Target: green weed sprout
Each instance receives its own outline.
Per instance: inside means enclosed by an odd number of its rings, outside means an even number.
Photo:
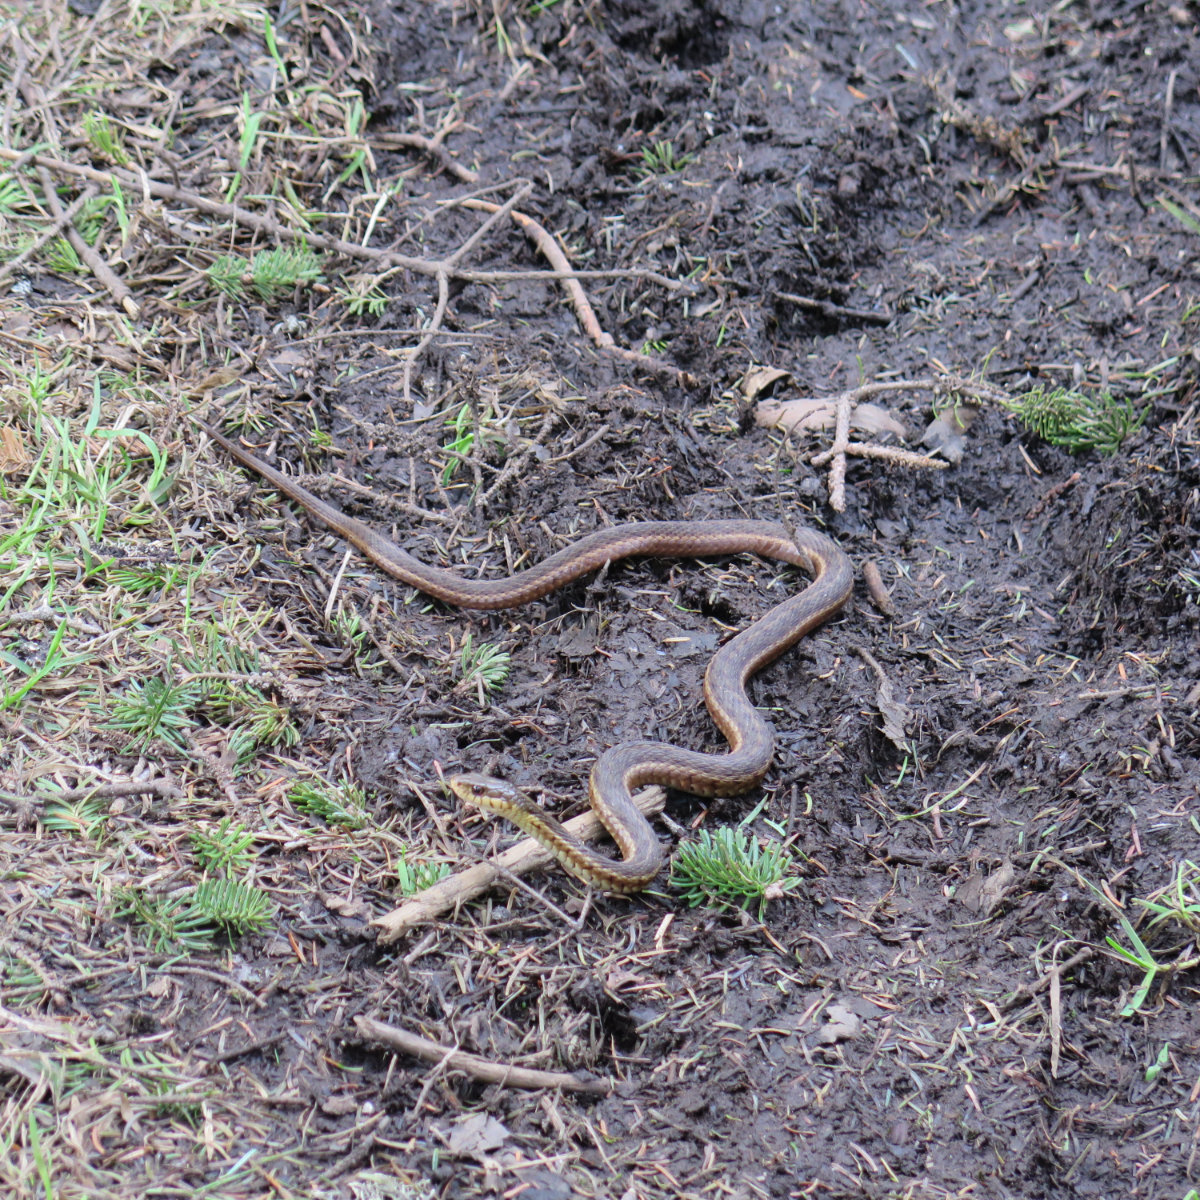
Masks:
[[[659,175],[673,174],[681,171],[696,158],[693,154],[676,152],[672,142],[664,140],[642,150],[642,163],[637,172],[643,179]]]

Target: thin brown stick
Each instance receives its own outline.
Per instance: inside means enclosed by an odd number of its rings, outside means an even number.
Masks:
[[[832,302],[789,292],[777,292],[778,298],[810,311],[815,311],[828,318],[885,326],[890,324],[894,318],[894,314],[854,308],[836,304]]]
[[[97,188],[89,186],[82,191],[78,197],[47,226],[38,235],[31,244],[0,267],[0,282],[2,282],[17,270],[23,263],[36,256],[48,242],[70,225],[83,207],[98,194]]]
[[[127,285],[120,279],[100,254],[78,232],[59,200],[50,170],[39,162],[36,168],[47,206],[55,222],[63,231],[72,247],[97,280],[132,319],[136,319],[141,311]],[[35,88],[27,84],[20,89],[31,108],[42,108],[41,100]],[[43,107],[42,120],[50,132],[50,119]]]
[[[52,623],[64,623],[67,627],[82,633],[101,636],[106,631],[99,626],[84,619],[63,614],[56,611],[48,604],[43,603],[35,608],[15,613],[5,614],[2,619],[4,623],[16,625],[41,622]]]
[[[1063,974],[1092,959],[1099,951],[1094,947],[1086,946],[1062,963],[1054,965],[1030,984],[1021,985],[1002,1002],[1001,1007],[1007,1009],[1033,997],[1049,986],[1056,977],[1060,980]]]
[[[514,875],[523,874],[551,865],[555,858],[536,840],[528,837],[488,862],[480,863],[446,878],[408,899],[398,908],[371,922],[371,926],[378,931],[378,943],[387,944],[395,941],[411,930],[430,921],[488,890],[502,879],[502,870]],[[590,811],[564,823],[568,831],[582,840],[595,840],[605,831],[597,815]],[[651,815],[662,810],[666,798],[661,789],[652,786],[634,795],[634,802],[644,814]]]
[[[820,399],[822,403],[835,406],[836,424],[833,444],[827,449],[813,454],[809,460],[814,467],[820,468],[829,465],[828,486],[831,507],[838,512],[845,512],[845,482],[846,459],[851,456],[876,459],[915,469],[944,469],[950,464],[944,460],[892,446],[849,441],[853,407],[873,396],[894,392],[929,390],[936,396],[964,395],[981,400],[1001,401],[1006,398],[1003,392],[985,383],[948,373],[940,376],[865,384],[829,398],[803,398],[801,402],[815,402]]]
[[[845,489],[846,455],[849,443],[852,403],[850,396],[844,393],[836,402],[834,441],[828,453],[831,462],[828,483],[831,505],[836,512],[845,512]],[[818,465],[814,456],[813,465]]]
[[[536,220],[522,212],[512,211],[510,216],[521,227],[558,274],[584,331],[599,349],[658,375],[665,375],[681,386],[691,388],[700,386],[697,378],[653,356],[645,355],[617,346],[612,336],[603,330],[576,272],[572,270],[564,252],[552,235]],[[498,207],[491,202],[478,199],[470,199],[462,203],[466,207],[495,212]]]
[[[177,798],[182,794],[179,787],[174,781],[162,777],[143,781],[124,781],[80,787],[52,792],[30,792],[24,795],[13,792],[0,792],[0,798],[15,803],[26,803],[34,801],[65,803],[94,798],[113,798],[138,795],[147,795],[169,798]]]
[[[435,311],[426,330],[418,343],[405,358],[403,370],[403,392],[406,408],[411,408],[411,376],[414,365],[419,361],[441,328],[448,307],[450,273],[475,245],[479,243],[489,230],[505,216],[511,214],[516,203],[527,196],[531,190],[531,184],[525,183],[502,205],[488,208],[492,214],[484,224],[478,229],[452,254],[442,262],[442,268],[437,272],[438,299]]]
[[[436,138],[432,139],[419,134],[403,133],[389,133],[371,136],[370,141],[373,147],[386,149],[404,147],[418,150],[437,161],[441,167],[464,183],[475,184],[479,178],[476,172],[465,167],[452,158],[445,146]]]
[[[896,609],[884,583],[877,561],[873,559],[869,559],[862,563],[861,573],[875,607],[885,616],[892,617],[896,616]]]
[[[583,287],[575,277],[563,250],[549,232],[533,218],[522,212],[510,212],[511,217],[525,232],[549,263],[558,271],[566,274],[563,284],[584,331],[598,347],[607,348],[615,345],[614,339],[603,330]],[[500,207],[492,202],[476,199],[463,201],[464,207],[497,213]]]
[[[569,1091],[608,1096],[616,1086],[614,1081],[602,1079],[587,1080],[573,1074],[524,1068],[482,1058],[441,1044],[366,1016],[359,1016],[354,1019],[357,1032],[364,1041],[414,1056],[424,1061],[442,1064],[449,1068],[460,1070],[482,1082],[529,1090],[560,1088]]]
[[[1081,472],[1074,472],[1070,476],[1051,487],[1025,515],[1025,521],[1031,521],[1039,517],[1049,504],[1056,500],[1068,490],[1081,480]]]

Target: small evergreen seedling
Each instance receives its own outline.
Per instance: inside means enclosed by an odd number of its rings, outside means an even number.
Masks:
[[[243,873],[248,869],[253,857],[249,852],[254,840],[254,835],[246,831],[241,824],[234,825],[227,816],[215,827],[193,830],[190,835],[194,854],[201,869],[214,873],[226,871]]]
[[[330,825],[337,825],[357,830],[366,824],[365,797],[361,789],[346,783],[340,788],[334,788],[315,780],[303,780],[298,782],[288,791],[288,798],[299,811],[318,818]]]
[[[110,727],[126,731],[134,737],[125,752],[140,747],[157,737],[177,747],[184,744],[183,732],[194,724],[189,712],[202,701],[202,690],[196,684],[173,684],[152,676],[143,682],[134,680],[129,683],[124,696],[113,703]]]
[[[267,924],[273,912],[273,905],[268,895],[252,883],[230,878],[204,880],[191,893],[191,906],[195,912],[234,935],[255,932]]]
[[[321,258],[305,245],[290,245],[258,253],[251,261],[235,254],[221,255],[207,270],[208,277],[218,290],[234,299],[242,299],[249,286],[265,304],[271,304],[299,286],[318,282],[321,278]]]
[[[459,688],[465,689],[473,685],[479,688],[481,694],[489,694],[502,685],[508,677],[511,664],[510,654],[494,644],[481,641],[477,646],[468,632],[463,639],[458,663]]]
[[[149,896],[134,888],[117,888],[114,894],[116,916],[132,918],[141,928],[144,939],[151,949],[162,954],[180,949],[192,952],[200,952],[210,948],[216,931],[210,918],[197,910],[191,902],[191,894],[178,894],[170,896]]]
[[[671,882],[682,890],[684,898],[692,908],[707,903],[723,909],[737,905],[744,906],[757,901],[760,921],[770,899],[797,886],[800,881],[784,878],[793,861],[792,856],[778,843],[762,844],[743,828],[722,827],[714,834],[707,830],[702,831],[697,841],[680,845],[672,871]]]
[[[1065,388],[1046,389],[1039,387],[1023,395],[1009,400],[1006,405],[1030,431],[1051,444],[1062,447],[1072,454],[1094,450],[1105,456],[1115,454],[1124,440],[1142,426],[1149,409],[1138,413],[1128,400],[1117,400],[1106,391],[1092,396]]]

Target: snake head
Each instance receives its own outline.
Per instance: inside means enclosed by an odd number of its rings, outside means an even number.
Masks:
[[[509,782],[477,772],[466,772],[449,777],[447,782],[452,793],[464,802],[493,811],[511,806],[523,809],[529,802],[522,792]]]

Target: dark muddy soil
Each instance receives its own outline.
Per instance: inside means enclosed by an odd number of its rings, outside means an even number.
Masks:
[[[778,763],[761,795],[707,805],[675,795],[667,812],[684,826],[736,821],[757,810],[757,832],[786,836],[803,857],[804,886],[754,919],[683,908],[666,893],[596,901],[577,935],[519,891],[384,953],[354,952],[353,1007],[504,1061],[586,1068],[624,1081],[610,1099],[533,1098],[365,1055],[358,1092],[398,1118],[375,1153],[425,1175],[444,1195],[795,1196],[1181,1197],[1200,1184],[1200,974],[1161,975],[1135,1015],[1121,1015],[1143,973],[1102,953],[1119,922],[1200,851],[1197,751],[1200,454],[1194,392],[1198,240],[1160,201],[1195,202],[1200,136],[1197,19],[1190,6],[927,5],[562,5],[505,27],[515,58],[497,60],[496,26],[446,28],[442,10],[379,12],[387,59],[375,121],[430,130],[453,94],[471,99],[448,144],[488,182],[522,172],[538,186],[527,208],[560,234],[579,268],[648,267],[697,282],[686,299],[634,280],[588,282],[605,328],[705,381],[689,390],[598,355],[543,286],[467,287],[452,299],[449,326],[482,336],[440,343],[417,390],[431,405],[447,391],[511,411],[521,439],[542,432],[546,451],[469,523],[513,559],[549,553],[561,536],[619,520],[754,514],[819,524],[880,568],[896,613],[885,618],[860,588],[853,609],[760,676],[754,692],[779,729]],[[402,778],[427,787],[436,765],[467,765],[572,796],[595,752],[634,735],[718,749],[698,697],[703,664],[724,627],[753,620],[779,593],[774,570],[738,563],[633,565],[524,614],[474,622],[440,611],[414,620],[414,635],[438,646],[472,628],[513,651],[512,682],[487,710],[422,685],[380,688],[346,738],[356,772],[397,805],[412,805]],[[834,514],[806,450],[756,426],[736,386],[752,363],[790,371],[779,399],[948,370],[981,375],[1017,395],[1036,383],[1112,391],[1148,414],[1117,456],[1069,455],[987,406],[966,432],[961,462],[932,473],[851,458],[844,514]],[[439,425],[380,427],[400,414],[394,390],[356,382],[314,365],[313,394],[358,475],[439,503],[431,469]],[[501,1121],[495,1144],[448,1158],[444,1144],[465,1112]],[[496,237],[491,267],[538,264],[517,231]],[[885,737],[879,696],[884,681],[909,710],[902,734]],[[689,162],[677,173],[642,171],[644,151],[666,142]],[[1176,927],[1156,947],[1164,962],[1195,957],[1195,932]],[[927,393],[890,405],[915,435],[932,417]],[[544,890],[574,914],[580,889],[555,875]],[[468,229],[447,219],[427,235],[443,253]]]
[[[759,792],[711,802],[671,795],[664,841],[739,822],[794,849],[803,884],[755,913],[687,908],[666,881],[638,898],[594,897],[556,870],[531,880],[548,901],[512,887],[383,947],[368,924],[395,904],[394,862],[360,861],[343,846],[280,844],[311,964],[284,973],[285,935],[240,944],[235,975],[265,1003],[239,1013],[251,1052],[226,1063],[231,1089],[297,1095],[296,1110],[259,1112],[261,1136],[284,1147],[299,1113],[316,1149],[275,1167],[283,1194],[371,1195],[568,1197],[1183,1197],[1200,1187],[1200,969],[1161,970],[1132,1012],[1144,971],[1106,952],[1146,899],[1200,859],[1200,453],[1195,384],[1200,235],[1183,220],[1200,197],[1200,38],[1193,4],[948,4],[562,3],[537,13],[408,4],[376,9],[371,133],[434,132],[453,113],[445,148],[480,177],[469,185],[429,164],[377,235],[407,254],[448,255],[478,227],[481,215],[438,203],[523,176],[534,188],[519,206],[559,235],[576,269],[627,273],[584,279],[601,323],[617,343],[692,375],[700,386],[597,350],[552,283],[457,284],[405,402],[395,354],[437,302],[428,277],[392,276],[388,314],[356,322],[357,336],[270,334],[286,368],[257,380],[266,456],[340,474],[437,514],[493,490],[462,519],[440,524],[369,502],[332,480],[326,494],[428,559],[496,573],[550,553],[572,535],[625,520],[758,516],[821,527],[881,572],[895,615],[884,614],[859,581],[851,608],[757,678],[751,690],[778,730],[777,763]],[[313,649],[303,682],[322,688],[302,731],[313,760],[347,769],[406,848],[459,865],[469,840],[482,852],[513,830],[459,811],[437,788],[438,769],[485,769],[579,809],[589,762],[608,745],[637,736],[719,751],[699,690],[710,651],[801,581],[756,560],[634,563],[514,613],[475,618],[422,600],[355,557],[338,585],[400,667],[361,672],[322,614],[345,547],[214,455],[230,480],[225,521],[252,514],[262,592]],[[953,371],[1019,394],[1040,383],[1126,398],[1146,419],[1113,457],[1051,446],[994,403],[975,414],[950,467],[928,471],[852,456],[841,514],[809,459],[832,434],[783,435],[759,426],[742,380],[754,364],[780,368],[776,400]],[[362,1043],[351,1020],[363,1014],[493,1060],[619,1080],[608,1097],[515,1091]],[[448,673],[466,633],[511,652],[511,678],[487,704]],[[519,229],[498,224],[474,255],[481,270],[534,270],[544,265]],[[1162,966],[1196,960],[1197,924],[1139,924]],[[927,390],[880,398],[918,445],[935,399]],[[172,1012],[176,1039],[208,1058],[218,1011]],[[476,436],[468,462],[448,468],[446,418],[467,408]],[[313,455],[312,428],[327,433],[335,456]],[[673,293],[635,269],[691,282]]]
[[[453,95],[471,98],[448,144],[488,182],[523,173],[538,186],[526,208],[562,236],[578,268],[648,267],[697,282],[686,299],[636,281],[590,281],[605,329],[704,380],[690,391],[598,355],[544,285],[468,286],[452,298],[446,327],[476,336],[439,342],[415,391],[440,414],[461,398],[506,415],[503,438],[539,437],[544,450],[468,524],[514,560],[548,554],[563,536],[620,520],[754,514],[818,523],[881,570],[897,614],[887,619],[866,599],[759,678],[754,691],[780,731],[778,764],[762,794],[708,805],[673,796],[668,813],[681,824],[735,822],[760,805],[757,831],[789,837],[804,861],[805,885],[756,920],[683,908],[668,894],[596,900],[578,934],[519,891],[385,952],[353,949],[337,1012],[363,1012],[503,1061],[589,1069],[624,1081],[608,1100],[531,1097],[345,1046],[360,1068],[355,1097],[387,1113],[372,1152],[452,1195],[791,1195],[1182,1196],[1200,1181],[1200,977],[1194,969],[1155,985],[1136,1016],[1119,1015],[1142,975],[1099,951],[1120,928],[1099,887],[1128,912],[1197,856],[1197,487],[1193,340],[1200,240],[1155,201],[1194,192],[1200,128],[1195,17],[1186,7],[1101,5],[1037,15],[1001,6],[750,5],[557,6],[505,29],[527,70],[496,56],[496,27],[447,26],[443,9],[378,13],[388,61],[378,80],[376,126],[432,129]],[[631,736],[719,748],[698,698],[702,669],[723,628],[752,621],[780,593],[774,571],[740,562],[627,566],[526,613],[476,621],[410,604],[409,636],[437,648],[471,630],[512,650],[512,682],[487,709],[424,678],[382,684],[328,742],[388,804],[414,805],[406,782],[430,790],[436,766],[471,766],[572,796],[595,752]],[[1150,412],[1118,457],[1069,456],[990,407],[968,429],[961,462],[935,474],[851,459],[845,514],[834,514],[803,449],[754,426],[735,385],[753,363],[791,372],[780,398],[925,375],[938,365],[1022,391],[1035,382],[1111,390]],[[401,424],[394,383],[355,382],[388,345],[368,332],[336,365],[313,361],[309,392],[355,477],[441,507],[435,473],[443,423]],[[494,236],[491,267],[539,265],[516,230]],[[882,733],[880,680],[911,710],[897,745]],[[471,226],[457,217],[422,232],[426,252],[448,252]],[[454,1141],[456,1122],[472,1111],[495,1118],[494,1136]],[[928,394],[892,406],[913,432],[931,419]],[[543,883],[554,903],[578,913],[579,888],[556,875]],[[667,142],[681,172],[643,171],[643,152]],[[1192,935],[1177,930],[1157,947],[1171,961]],[[443,178],[429,183],[428,203],[462,190]],[[430,301],[415,285],[400,326]],[[503,456],[497,445],[480,471],[486,488]],[[396,590],[363,570],[359,586]]]

